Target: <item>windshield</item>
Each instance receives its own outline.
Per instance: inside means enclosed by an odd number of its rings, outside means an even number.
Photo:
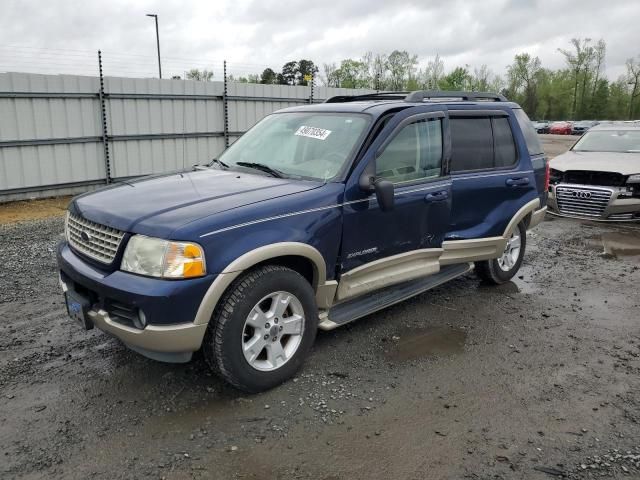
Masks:
[[[257,124],[234,143],[222,154],[219,160],[231,168],[239,166],[244,168],[242,164],[261,164],[284,175],[328,181],[337,176],[341,171],[369,122],[369,115],[353,114],[306,112],[271,114]]]
[[[614,152],[640,152],[640,130],[602,130],[598,131],[590,131],[586,132],[571,150],[575,151]]]

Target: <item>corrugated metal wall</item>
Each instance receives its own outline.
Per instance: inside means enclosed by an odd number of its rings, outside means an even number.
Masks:
[[[98,77],[4,73],[0,77],[0,202],[19,199],[81,192],[106,183],[107,165],[103,143],[103,130]],[[114,181],[136,176],[166,172],[209,161],[225,149],[223,82],[119,78],[107,77],[104,82],[107,141],[109,153],[109,176]],[[228,135],[230,143],[266,115],[281,108],[309,103],[310,87],[231,83],[227,85]],[[369,91],[315,87],[313,100],[318,101],[334,95],[361,94]]]

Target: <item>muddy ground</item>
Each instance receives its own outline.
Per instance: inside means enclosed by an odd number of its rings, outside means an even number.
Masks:
[[[529,235],[524,267],[514,281],[499,287],[483,286],[472,274],[332,332],[321,332],[311,357],[295,379],[265,394],[243,396],[210,374],[200,358],[185,365],[167,365],[144,359],[99,331],[84,332],[66,316],[56,277],[54,250],[63,230],[61,217],[0,226],[0,319],[0,478],[129,479],[271,479],[451,479],[640,478],[640,225],[606,225],[550,217]]]

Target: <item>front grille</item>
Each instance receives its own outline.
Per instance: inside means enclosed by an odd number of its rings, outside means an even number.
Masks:
[[[569,186],[563,185],[555,187],[556,199],[559,211],[564,214],[591,217],[601,217],[609,202],[612,192],[609,190],[578,186]]]
[[[68,212],[66,224],[66,233],[67,239],[72,248],[85,255],[102,263],[109,264],[114,260],[123,237],[124,232],[87,220]]]
[[[620,174],[615,172],[584,171],[578,170],[569,170],[564,173],[564,182],[572,184],[603,186],[624,186],[626,183],[626,176]]]

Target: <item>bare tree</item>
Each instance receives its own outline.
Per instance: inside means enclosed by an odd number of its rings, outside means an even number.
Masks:
[[[474,72],[472,76],[471,83],[471,87],[472,91],[478,91],[480,92],[491,91],[492,87],[493,79],[495,76],[492,71],[488,68],[486,64],[482,64],[479,68],[474,68]]]
[[[598,83],[605,67],[606,47],[606,42],[601,38],[597,43],[594,48],[594,76],[592,92],[592,102],[596,95],[596,91],[598,87]]]
[[[402,51],[394,50],[389,56],[387,60],[387,65],[390,75],[390,85],[391,89],[397,91],[405,88],[406,84],[415,74],[416,66],[418,62],[416,54],[412,56],[406,51]]]
[[[374,83],[373,87],[377,90],[385,89],[387,82],[387,61],[388,57],[384,54],[376,54],[373,59],[372,64],[372,78]]]
[[[340,82],[337,73],[338,69],[337,64],[333,63],[328,64],[326,62],[323,66],[323,75],[320,76],[322,84],[327,87],[340,87]]]
[[[537,57],[532,57],[527,53],[522,53],[515,56],[513,64],[507,67],[507,74],[509,81],[509,88],[513,94],[522,93],[524,96],[524,107],[527,112],[535,112],[537,105],[537,83],[541,68],[541,60]]]
[[[421,72],[422,84],[425,89],[434,90],[439,88],[439,84],[444,75],[444,63],[437,53],[433,60],[428,61],[426,68]]]
[[[640,95],[640,54],[637,61],[633,58],[631,58],[626,61],[627,75],[627,84],[632,85],[631,98],[630,96],[628,119],[631,120],[633,116],[634,111],[633,109],[634,99]]]
[[[186,79],[191,80],[207,82],[212,81],[214,75],[213,71],[210,71],[205,69],[201,70],[197,69],[190,69],[186,74]]]

